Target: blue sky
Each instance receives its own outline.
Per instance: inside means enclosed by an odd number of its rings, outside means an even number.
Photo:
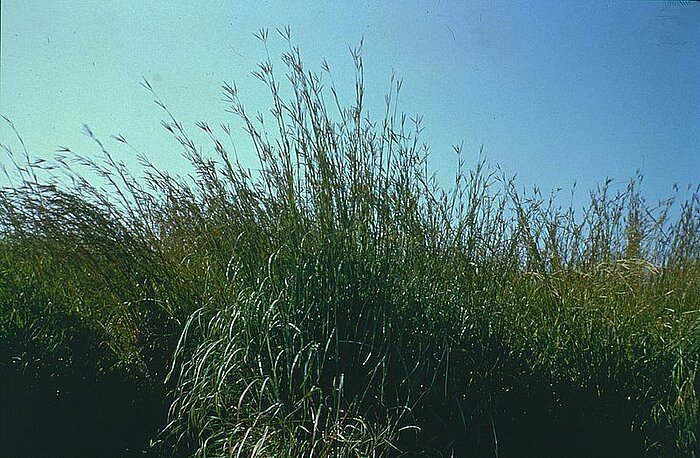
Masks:
[[[12,119],[35,157],[51,157],[60,144],[86,154],[97,149],[80,131],[85,123],[127,164],[133,156],[108,137],[120,133],[158,165],[180,174],[188,172],[178,148],[158,122],[164,116],[138,81],[146,76],[172,111],[198,139],[194,122],[230,123],[241,137],[240,124],[225,110],[221,89],[223,81],[236,82],[251,110],[267,110],[270,97],[250,73],[266,51],[252,35],[259,29],[289,27],[309,67],[318,69],[325,56],[342,93],[352,96],[353,67],[349,51],[364,37],[363,51],[369,113],[380,116],[392,72],[404,79],[400,107],[410,115],[423,115],[424,139],[431,147],[433,167],[445,181],[454,173],[456,161],[451,145],[463,144],[467,163],[475,163],[481,144],[487,161],[499,164],[508,175],[517,174],[521,187],[568,188],[577,180],[579,201],[584,202],[589,189],[611,177],[620,189],[641,168],[645,175],[643,192],[653,200],[667,196],[675,182],[683,187],[700,181],[700,3],[648,1],[555,1],[517,2],[433,0],[396,2],[260,1],[156,1],[130,0],[120,1],[2,1],[2,62],[0,88],[0,112]],[[270,54],[276,60],[285,49],[283,41],[271,33]],[[14,137],[6,125],[0,125],[0,143],[14,144]],[[242,139],[239,149],[244,163],[254,164]]]

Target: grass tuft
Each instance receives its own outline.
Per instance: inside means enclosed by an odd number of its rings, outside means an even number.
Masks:
[[[362,54],[359,48],[352,52],[356,82],[351,104],[344,104],[326,63],[318,74],[307,70],[287,28],[280,32],[289,49],[282,55],[283,75],[277,74],[269,57],[253,73],[270,90],[270,114],[249,114],[232,83],[223,88],[229,111],[237,117],[258,155],[259,171],[246,170],[224,144],[241,142],[228,126],[195,125],[208,144],[200,148],[147,81],[142,82],[166,116],[164,124],[196,171],[190,182],[166,173],[140,154],[142,178],[135,177],[88,127],[83,130],[96,143],[97,155],[79,155],[64,147],[52,162],[33,161],[20,138],[21,154],[6,146],[14,167],[0,196],[0,375],[4,391],[18,390],[39,408],[54,405],[26,388],[36,386],[68,399],[65,407],[107,386],[134,409],[122,412],[110,404],[116,422],[147,406],[156,413],[136,431],[73,442],[57,433],[58,449],[85,455],[109,440],[116,453],[143,449],[154,455],[233,456],[523,456],[698,456],[700,319],[700,189],[680,204],[675,197],[653,207],[639,193],[641,173],[615,194],[608,181],[590,194],[590,205],[580,214],[535,190],[529,194],[480,158],[469,170],[460,148],[454,185],[446,191],[428,171],[428,151],[420,138],[421,122],[398,112],[401,82],[393,79],[383,119],[371,120],[365,110]],[[72,418],[78,428],[91,429],[86,412]],[[12,454],[27,446],[14,439],[4,446]],[[124,137],[116,136],[116,144],[132,148]],[[268,32],[256,34],[267,47]]]

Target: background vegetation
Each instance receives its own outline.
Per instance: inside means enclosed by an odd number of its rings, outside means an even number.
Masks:
[[[271,89],[270,114],[248,114],[233,84],[223,88],[231,112],[242,121],[260,160],[260,172],[251,173],[238,163],[230,127],[197,126],[210,140],[199,148],[146,81],[166,117],[165,126],[197,171],[190,181],[168,175],[119,135],[113,138],[142,160],[142,177],[136,178],[87,127],[98,152],[81,156],[64,147],[52,162],[33,161],[19,137],[19,150],[4,146],[15,164],[0,197],[0,369],[3,455],[118,456],[145,451],[154,455],[247,456],[698,456],[700,331],[700,192],[650,206],[638,192],[641,174],[616,193],[607,182],[590,194],[590,206],[581,213],[559,206],[556,197],[518,190],[515,182],[481,160],[468,171],[461,150],[455,149],[459,167],[452,190],[443,190],[429,172],[419,119],[410,119],[398,110],[401,81],[393,81],[382,120],[366,118],[362,61],[359,49],[352,52],[357,76],[353,102],[343,105],[326,64],[320,73],[308,72],[292,44],[283,56],[284,75],[275,72],[269,57],[254,74]]]

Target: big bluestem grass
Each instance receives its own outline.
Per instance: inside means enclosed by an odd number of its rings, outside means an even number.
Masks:
[[[526,193],[481,159],[468,171],[460,148],[454,187],[444,191],[430,172],[419,120],[406,117],[397,110],[401,82],[393,79],[383,120],[366,118],[361,51],[352,51],[356,80],[353,102],[345,106],[327,65],[318,73],[308,71],[285,29],[288,50],[281,59],[286,72],[277,74],[269,57],[253,74],[271,90],[270,114],[249,114],[233,84],[223,87],[230,112],[240,120],[260,160],[259,172],[249,173],[223,145],[237,142],[228,126],[215,129],[201,121],[196,128],[208,137],[208,148],[199,148],[147,81],[143,83],[167,116],[163,123],[197,171],[191,183],[163,172],[141,155],[144,177],[136,180],[88,128],[98,150],[97,159],[64,150],[51,167],[20,154],[15,163],[20,182],[3,190],[1,205],[3,282],[1,336],[7,345],[3,364],[16,360],[38,371],[86,329],[105,352],[86,356],[96,370],[111,373],[119,368],[146,386],[167,386],[170,406],[159,439],[159,452],[215,456],[399,456],[403,454],[501,456],[532,455],[698,455],[698,360],[700,336],[700,199],[696,189],[685,202],[650,206],[639,193],[640,175],[615,194],[607,183],[591,193],[590,206],[580,215],[538,192]],[[32,352],[44,352],[41,364]],[[258,36],[268,46],[266,30]],[[129,148],[123,136],[115,141]]]

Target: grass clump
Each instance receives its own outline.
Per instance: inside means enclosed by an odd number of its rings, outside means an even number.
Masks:
[[[327,64],[319,74],[307,71],[287,29],[281,32],[290,46],[282,59],[290,85],[283,87],[269,57],[254,74],[271,89],[272,105],[269,116],[248,114],[233,84],[223,88],[231,112],[241,120],[261,163],[256,175],[243,168],[208,123],[197,123],[214,153],[209,158],[155,95],[168,118],[162,125],[176,138],[197,173],[189,183],[159,170],[142,155],[144,179],[136,180],[88,129],[100,150],[99,160],[74,155],[66,148],[50,171],[45,164],[18,160],[19,184],[4,189],[0,203],[0,251],[2,372],[18,385],[30,383],[15,362],[33,360],[35,379],[46,383],[65,369],[95,380],[128,380],[139,393],[155,393],[161,401],[151,422],[152,453],[204,456],[460,456],[657,455],[698,455],[698,360],[700,336],[700,199],[697,191],[678,207],[672,199],[652,209],[638,193],[639,175],[625,191],[611,195],[609,182],[592,193],[590,207],[580,216],[535,192],[527,194],[482,161],[467,171],[460,149],[454,188],[444,191],[427,171],[428,148],[420,141],[421,123],[397,112],[401,81],[393,81],[381,121],[368,120],[364,107],[363,63],[359,49],[352,53],[357,78],[353,102],[346,106],[334,85],[324,88],[324,78],[333,78]]]

